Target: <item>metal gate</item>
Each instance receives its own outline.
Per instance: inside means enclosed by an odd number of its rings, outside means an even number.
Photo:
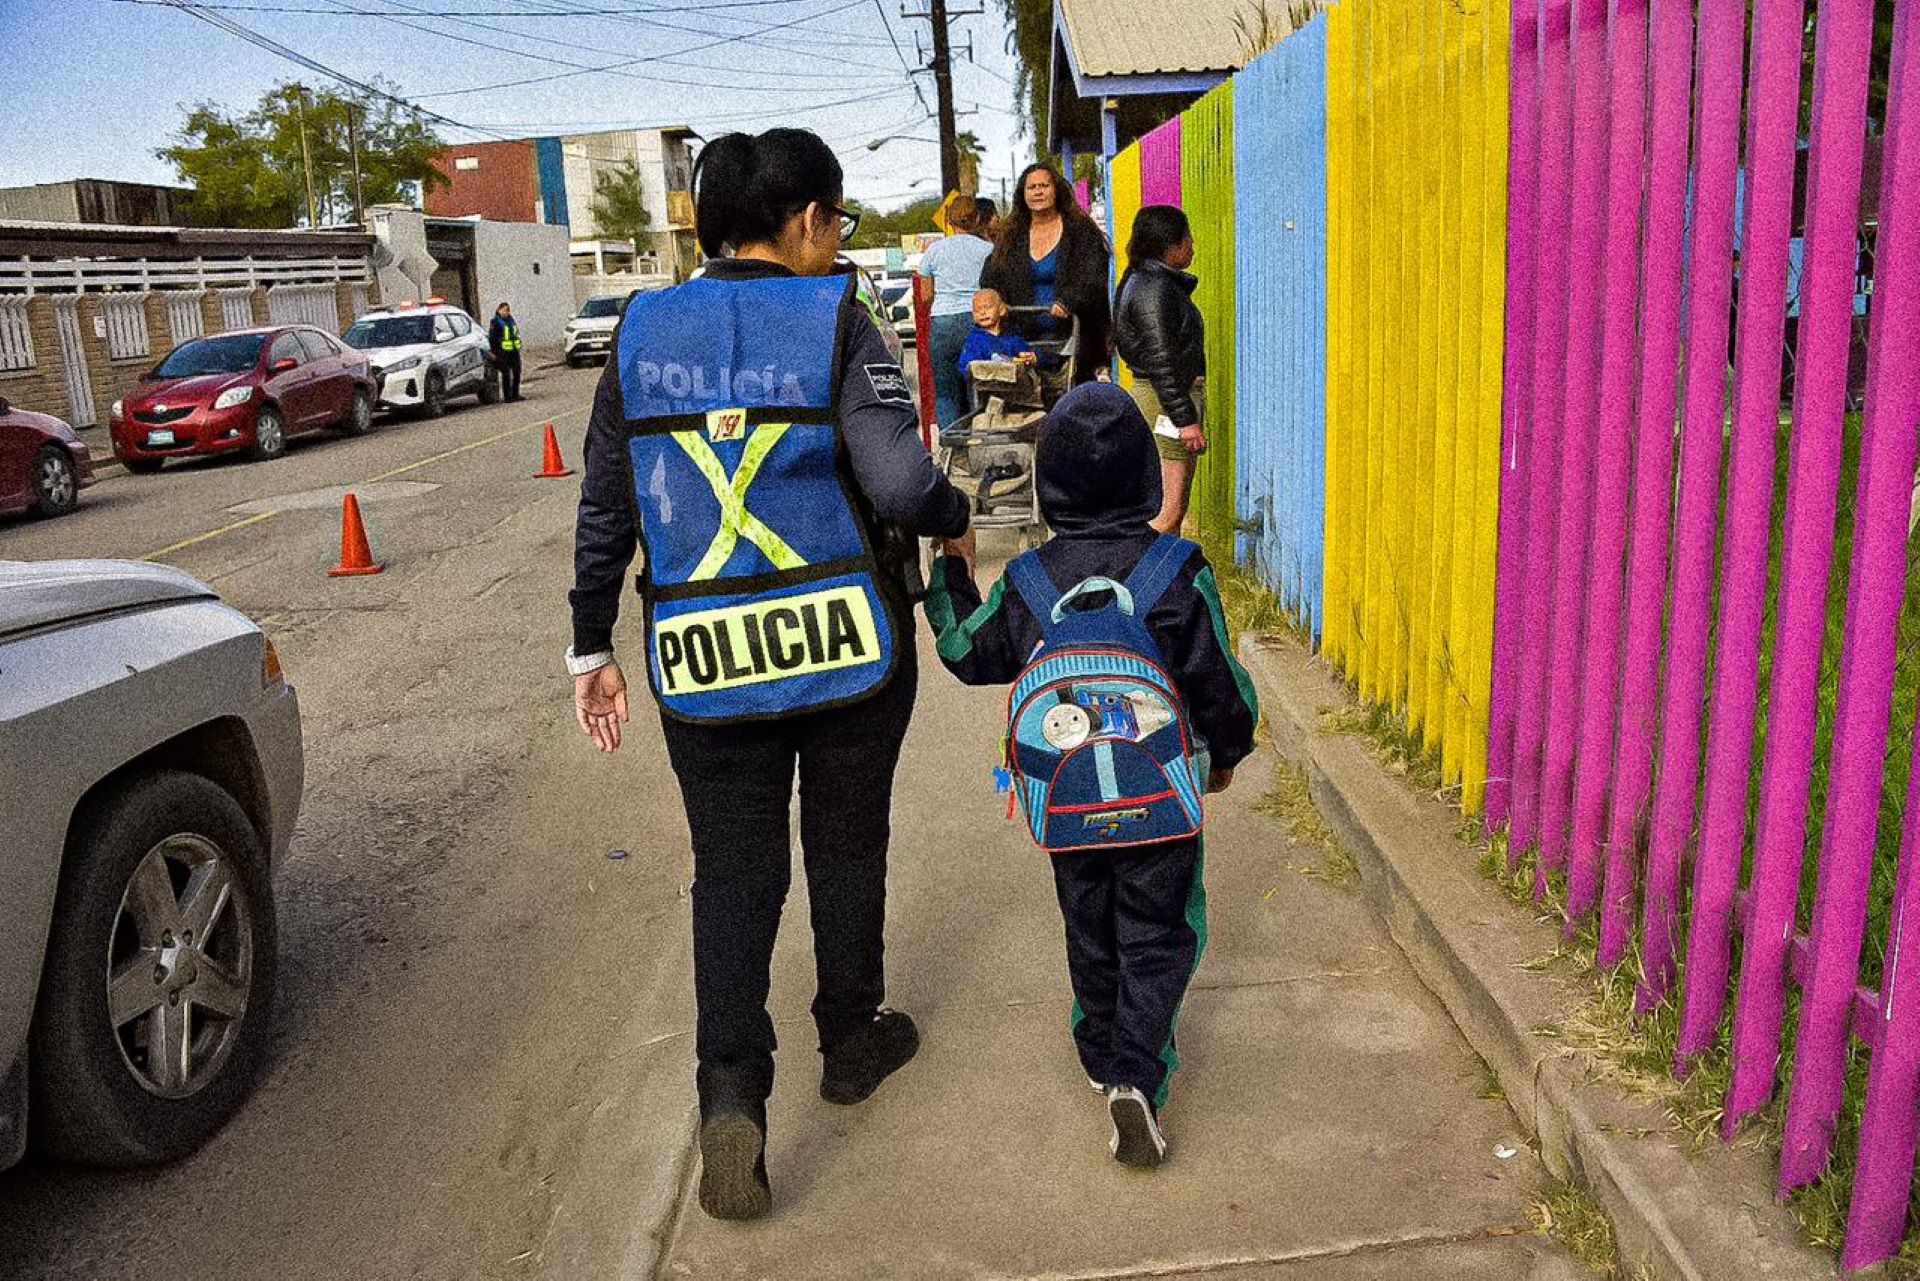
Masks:
[[[79,299],[75,297],[55,299],[56,326],[60,342],[62,366],[70,410],[69,419],[74,427],[91,427],[97,425],[92,388],[77,308]]]

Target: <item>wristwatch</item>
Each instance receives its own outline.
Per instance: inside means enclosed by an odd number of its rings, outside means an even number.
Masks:
[[[578,656],[570,646],[565,655],[566,666],[570,675],[576,677],[588,675],[614,663],[616,659],[613,650],[606,650]]]

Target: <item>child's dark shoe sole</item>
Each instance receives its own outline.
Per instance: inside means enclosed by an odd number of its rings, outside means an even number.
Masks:
[[[722,1114],[704,1121],[699,1136],[702,1165],[698,1193],[700,1208],[711,1218],[726,1220],[751,1220],[766,1216],[771,1210],[771,1193],[764,1166],[764,1131],[750,1118],[734,1114]]]
[[[1120,1164],[1139,1169],[1155,1169],[1165,1160],[1164,1141],[1158,1139],[1153,1118],[1145,1103],[1135,1097],[1115,1096],[1110,1098],[1109,1109],[1115,1132],[1112,1154]]]

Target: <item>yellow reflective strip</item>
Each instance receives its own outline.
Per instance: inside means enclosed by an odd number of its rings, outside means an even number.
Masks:
[[[777,570],[803,568],[808,562],[746,507],[746,495],[767,456],[789,430],[792,424],[761,424],[749,436],[738,471],[730,479],[721,461],[698,431],[670,433],[706,479],[721,509],[721,521],[711,544],[690,575],[689,581],[705,581],[717,576],[731,556],[741,536],[760,549]]]

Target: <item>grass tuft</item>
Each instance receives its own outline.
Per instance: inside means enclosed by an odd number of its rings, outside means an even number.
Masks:
[[[1287,862],[1289,870],[1336,885],[1350,884],[1357,879],[1358,871],[1355,861],[1313,800],[1308,776],[1305,770],[1283,757],[1276,762],[1273,786],[1254,803],[1254,811],[1285,823],[1289,840],[1295,846],[1306,848],[1318,854],[1319,864],[1311,866]]]
[[[1558,1181],[1528,1204],[1526,1212],[1537,1233],[1558,1240],[1582,1263],[1592,1271],[1608,1278],[1621,1278],[1627,1275],[1622,1271],[1613,1226],[1604,1213],[1581,1189],[1566,1181]]]

